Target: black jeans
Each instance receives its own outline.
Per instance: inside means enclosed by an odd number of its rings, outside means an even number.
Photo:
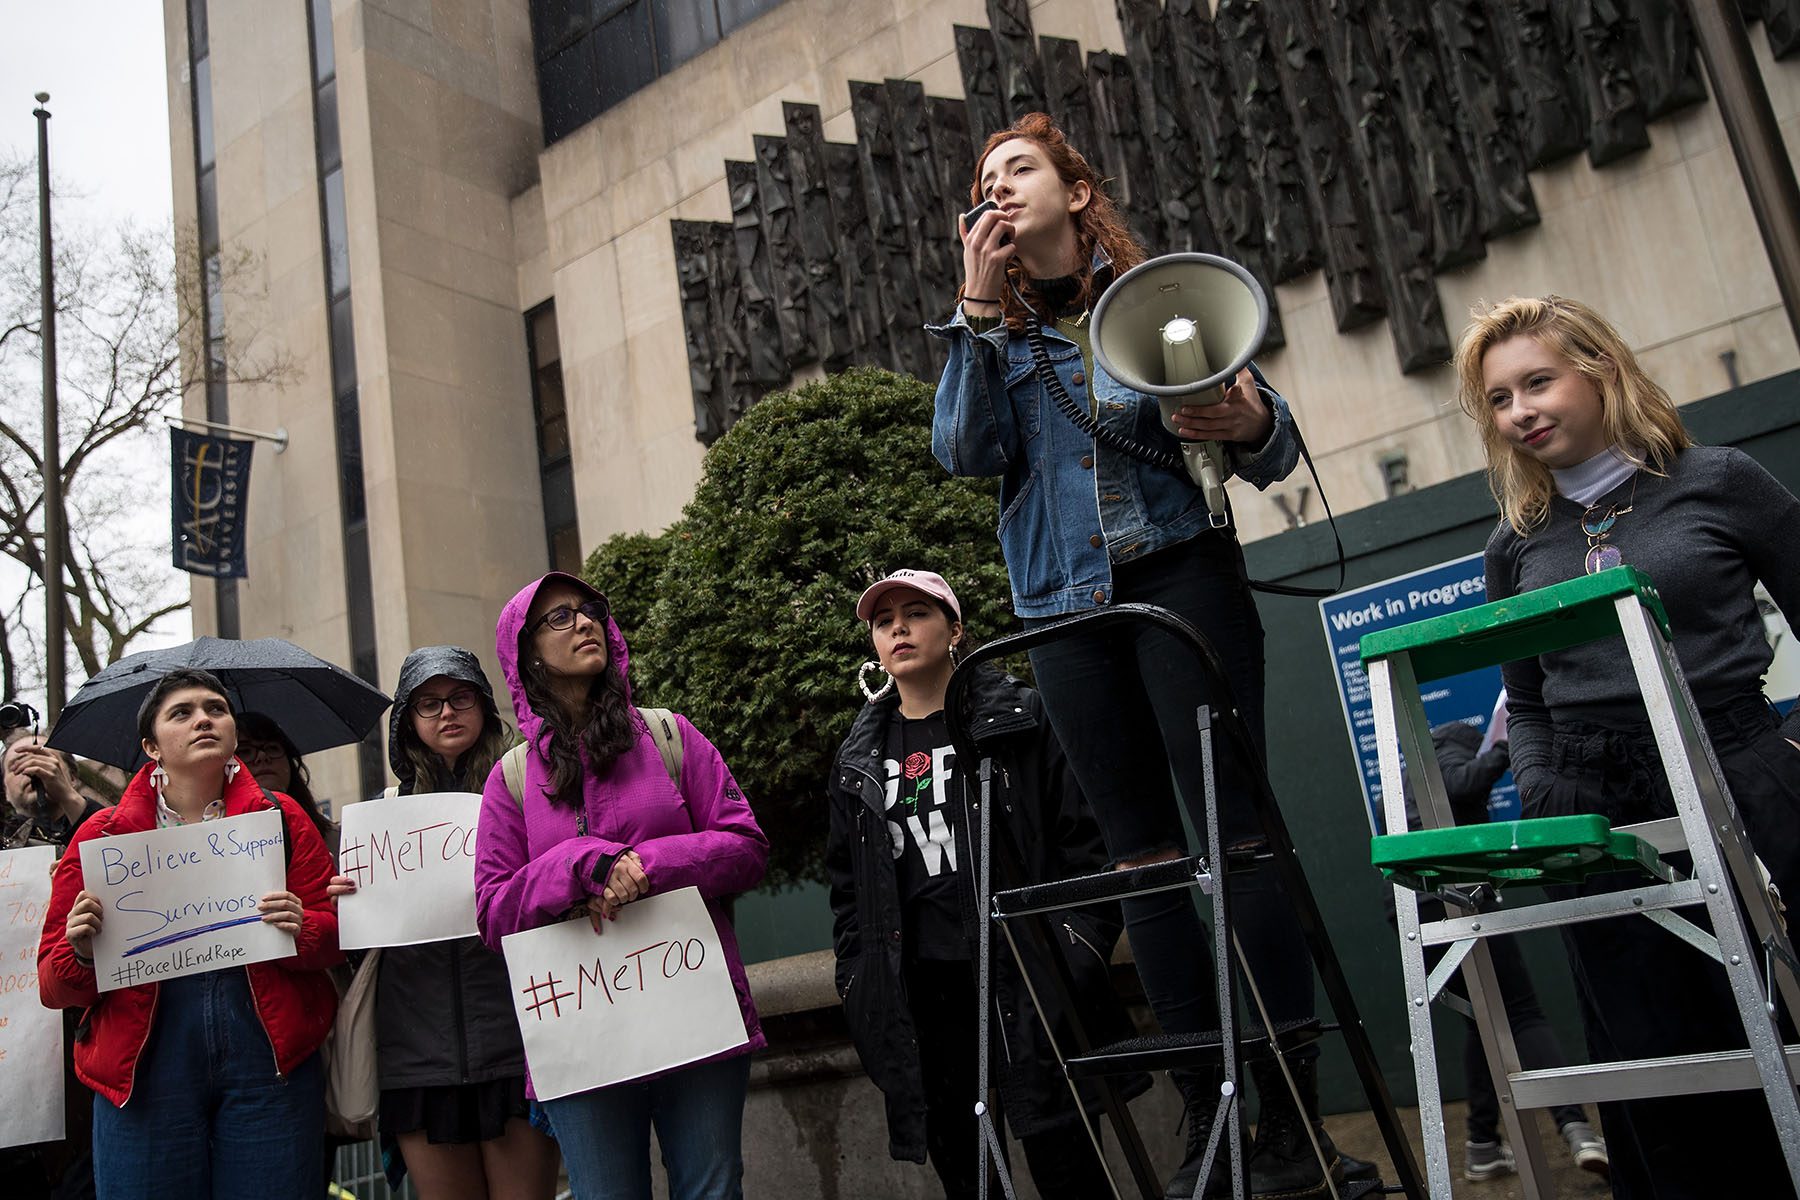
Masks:
[[[1564,1066],[1568,1061],[1535,993],[1533,981],[1514,937],[1507,936],[1485,939],[1523,1068],[1540,1069]],[[1500,1107],[1481,1039],[1473,1023],[1468,1023],[1463,1045],[1463,1062],[1468,1095],[1468,1141],[1491,1142],[1500,1140]],[[1589,1118],[1579,1105],[1564,1105],[1550,1110],[1557,1128]],[[1427,970],[1434,968],[1447,952],[1447,946],[1428,947],[1425,954]],[[1450,980],[1447,990],[1466,1000],[1467,992],[1460,972]],[[1443,914],[1421,911],[1421,920],[1441,919]]]
[[[1741,1049],[1746,1043],[1726,976],[1717,964],[1651,922],[1629,917],[1564,926],[1592,1061]],[[1614,1196],[1624,1198],[1790,1197],[1795,1195],[1760,1089],[1700,1095],[1663,1097],[1598,1106],[1609,1149]],[[1790,906],[1790,930],[1800,906],[1800,752],[1782,738],[1766,702],[1751,698],[1705,716],[1714,749],[1756,851]],[[1553,749],[1556,780],[1531,806],[1531,817],[1603,812],[1617,825],[1674,815],[1654,739],[1641,723],[1602,726],[1558,724]],[[1592,895],[1640,886],[1641,876],[1621,874],[1593,878],[1578,887],[1555,890],[1562,895]],[[1681,914],[1703,928],[1711,928],[1702,909],[1685,909]],[[1688,871],[1687,855],[1671,855],[1670,861]]]
[[[1193,654],[1165,632],[1138,623],[1095,636],[1061,640],[1029,654],[1049,717],[1094,812],[1113,861],[1128,860],[1186,845],[1175,788],[1196,829],[1204,829],[1205,784],[1196,711],[1201,702],[1221,707]],[[1264,671],[1263,630],[1245,579],[1241,549],[1232,538],[1209,533],[1114,569],[1114,601],[1156,604],[1188,620],[1208,639],[1221,659],[1235,702],[1262,755],[1263,749]],[[1188,891],[1171,891],[1125,901],[1122,908],[1139,975],[1152,1008],[1165,1032],[1187,1034],[1218,1028],[1217,998],[1203,924]],[[1231,879],[1232,920],[1272,1019],[1281,1024],[1315,1015],[1312,966],[1299,925],[1272,872],[1257,870]],[[1221,835],[1226,845],[1262,839],[1247,768],[1226,738],[1214,736]],[[1034,629],[1050,622],[1037,618],[1026,623]]]
[[[971,1200],[978,1195],[977,1145],[980,1135],[973,1108],[978,1088],[977,1054],[978,1048],[977,995],[972,964],[966,961],[911,960],[905,966],[908,1000],[917,1039],[925,1093],[927,1154],[949,1200]],[[1077,1123],[1018,1139],[1033,1179],[1043,1200],[1089,1200],[1112,1193],[1088,1136]],[[990,1195],[1000,1195],[998,1185],[990,1174]],[[997,1129],[1004,1129],[1003,1112],[995,1111]]]

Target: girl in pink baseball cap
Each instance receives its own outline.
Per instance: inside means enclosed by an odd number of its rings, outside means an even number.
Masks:
[[[889,678],[878,690],[858,678],[868,700],[839,751],[831,780],[827,855],[838,985],[855,1046],[871,1079],[885,1094],[893,1158],[931,1163],[951,1200],[976,1196],[976,983],[972,932],[977,928],[972,875],[979,841],[971,839],[968,800],[943,706],[966,634],[956,594],[940,574],[901,569],[864,590],[854,611],[867,625],[877,660],[864,664],[863,675],[879,666]],[[1033,882],[1099,871],[1106,860],[1101,839],[1035,692],[993,670],[980,670],[969,688],[969,740],[998,767],[997,808]],[[1007,1052],[994,1054],[1001,1103],[994,1109],[1019,1140],[1040,1194],[1048,1200],[1073,1200],[1111,1193],[1015,959],[997,952],[991,979]],[[1111,986],[1108,963],[1123,922],[1117,907],[1060,914],[1057,944],[1076,982],[1075,1004],[1088,1028],[1123,1034],[1130,1026]],[[1071,1013],[1046,1013],[1052,1027],[1067,1026]]]

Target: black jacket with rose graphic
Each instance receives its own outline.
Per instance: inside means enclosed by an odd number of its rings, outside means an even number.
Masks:
[[[922,1163],[926,1160],[924,1091],[914,1024],[902,975],[908,949],[890,827],[885,762],[899,701],[893,695],[865,706],[839,751],[830,785],[830,824],[825,858],[833,911],[837,985],[855,1046],[872,1081],[885,1093],[892,1157]],[[1100,835],[1035,694],[1016,680],[984,670],[970,686],[970,735],[980,755],[994,757],[994,838],[1008,837],[1031,882],[1051,881],[1099,871],[1107,861]],[[1072,1098],[1014,959],[1001,945],[993,953],[994,1028],[1006,1044],[993,1060],[1007,1124],[1019,1138],[1077,1120]],[[1075,1001],[1087,1032],[1097,1043],[1131,1034],[1130,1022],[1111,984],[1109,960],[1123,923],[1117,906],[1098,906],[1051,914],[1051,928],[1076,985]],[[958,886],[963,928],[973,960],[977,935],[973,882],[978,836],[971,833],[971,802],[977,797],[974,762],[953,772],[948,818],[958,852]],[[1053,1013],[1051,1023],[1066,1031],[1069,1013]],[[1130,1080],[1129,1095],[1149,1086],[1142,1077]],[[1032,965],[1033,979],[1044,979],[1048,965]]]

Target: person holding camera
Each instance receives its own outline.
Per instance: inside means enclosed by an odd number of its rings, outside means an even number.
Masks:
[[[0,754],[0,778],[8,804],[0,812],[0,849],[8,850],[36,845],[51,845],[59,859],[82,824],[105,807],[77,791],[75,764],[70,756],[46,747],[42,735],[18,731]],[[0,1150],[0,1176],[15,1185],[19,1200],[91,1200],[94,1195],[91,1130],[91,1099],[73,1072],[72,1048],[79,1023],[76,1011],[64,1013],[65,1135],[61,1141]]]
[[[7,744],[0,760],[0,774],[9,808],[0,817],[0,848],[10,849],[23,846],[48,844],[64,851],[82,822],[105,807],[82,794],[77,788],[75,763],[67,754],[48,748],[41,734],[20,734]]]
[[[1110,378],[1089,349],[1089,315],[1113,278],[1145,258],[1093,169],[1045,114],[1032,114],[988,138],[976,164],[970,199],[993,206],[962,226],[964,282],[953,318],[929,331],[947,342],[949,356],[936,393],[933,452],[951,474],[1001,477],[999,534],[1019,615],[1030,628],[1109,605],[1139,601],[1169,609],[1202,631],[1222,659],[1233,696],[1215,696],[1192,654],[1161,631],[1123,630],[1042,646],[1030,656],[1048,716],[1100,824],[1112,865],[1121,869],[1178,858],[1187,852],[1175,787],[1199,826],[1206,789],[1196,706],[1233,704],[1261,747],[1264,698],[1263,632],[1247,581],[1242,550],[1228,523],[1216,528],[1202,492],[1183,469],[1149,461],[1181,446],[1163,427],[1158,402]],[[1196,1034],[1218,1028],[1216,995],[1203,925],[1187,892],[1166,892],[1125,901],[1125,922],[1146,994],[1165,1033]],[[1253,1065],[1262,1117],[1249,1167],[1255,1195],[1324,1195],[1327,1169],[1341,1181],[1344,1166],[1317,1116],[1315,1046],[1288,1053],[1297,1087],[1291,1091],[1272,1061]],[[1239,374],[1216,405],[1184,405],[1173,419],[1182,439],[1221,442],[1232,473],[1262,488],[1290,474],[1300,450],[1288,407],[1251,366]],[[1313,973],[1298,922],[1270,871],[1258,868],[1233,881],[1235,930],[1275,1023],[1304,1022],[1315,1017]],[[1167,1194],[1191,1197],[1220,1092],[1217,1069],[1176,1073],[1188,1107],[1188,1153]],[[1220,829],[1228,846],[1256,845],[1263,837],[1252,796],[1251,769],[1223,742],[1218,773]],[[1100,426],[1100,437],[1055,402],[1063,391]],[[1322,1166],[1306,1132],[1317,1132],[1326,1166]],[[1214,1187],[1229,1179],[1215,1168]]]

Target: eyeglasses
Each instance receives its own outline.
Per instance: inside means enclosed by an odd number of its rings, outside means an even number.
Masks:
[[[247,765],[254,765],[260,762],[273,763],[285,759],[285,752],[279,744],[265,743],[239,743],[237,757]]]
[[[1597,516],[1591,508],[1582,518],[1582,529],[1588,540],[1588,548],[1585,558],[1586,573],[1591,575],[1623,565],[1624,560],[1621,549],[1607,540],[1619,517],[1632,511],[1629,506],[1623,509],[1614,506],[1608,508],[1604,514]]]
[[[1641,470],[1634,473],[1631,490],[1622,507],[1616,503],[1608,506],[1604,513],[1596,515],[1597,503],[1588,507],[1582,516],[1581,527],[1588,540],[1588,547],[1584,562],[1586,573],[1592,575],[1624,565],[1622,550],[1607,540],[1619,518],[1633,512],[1637,486],[1643,475]]]
[[[560,605],[548,611],[536,621],[527,626],[526,634],[533,634],[540,628],[545,627],[559,631],[566,630],[572,627],[578,614],[586,617],[595,624],[604,624],[609,616],[609,605],[603,597],[597,597],[572,608],[566,605]]]
[[[479,699],[477,692],[472,689],[465,688],[454,691],[446,696],[424,696],[410,702],[409,706],[412,712],[421,717],[434,718],[441,715],[446,706],[456,711],[467,711],[475,707]]]

